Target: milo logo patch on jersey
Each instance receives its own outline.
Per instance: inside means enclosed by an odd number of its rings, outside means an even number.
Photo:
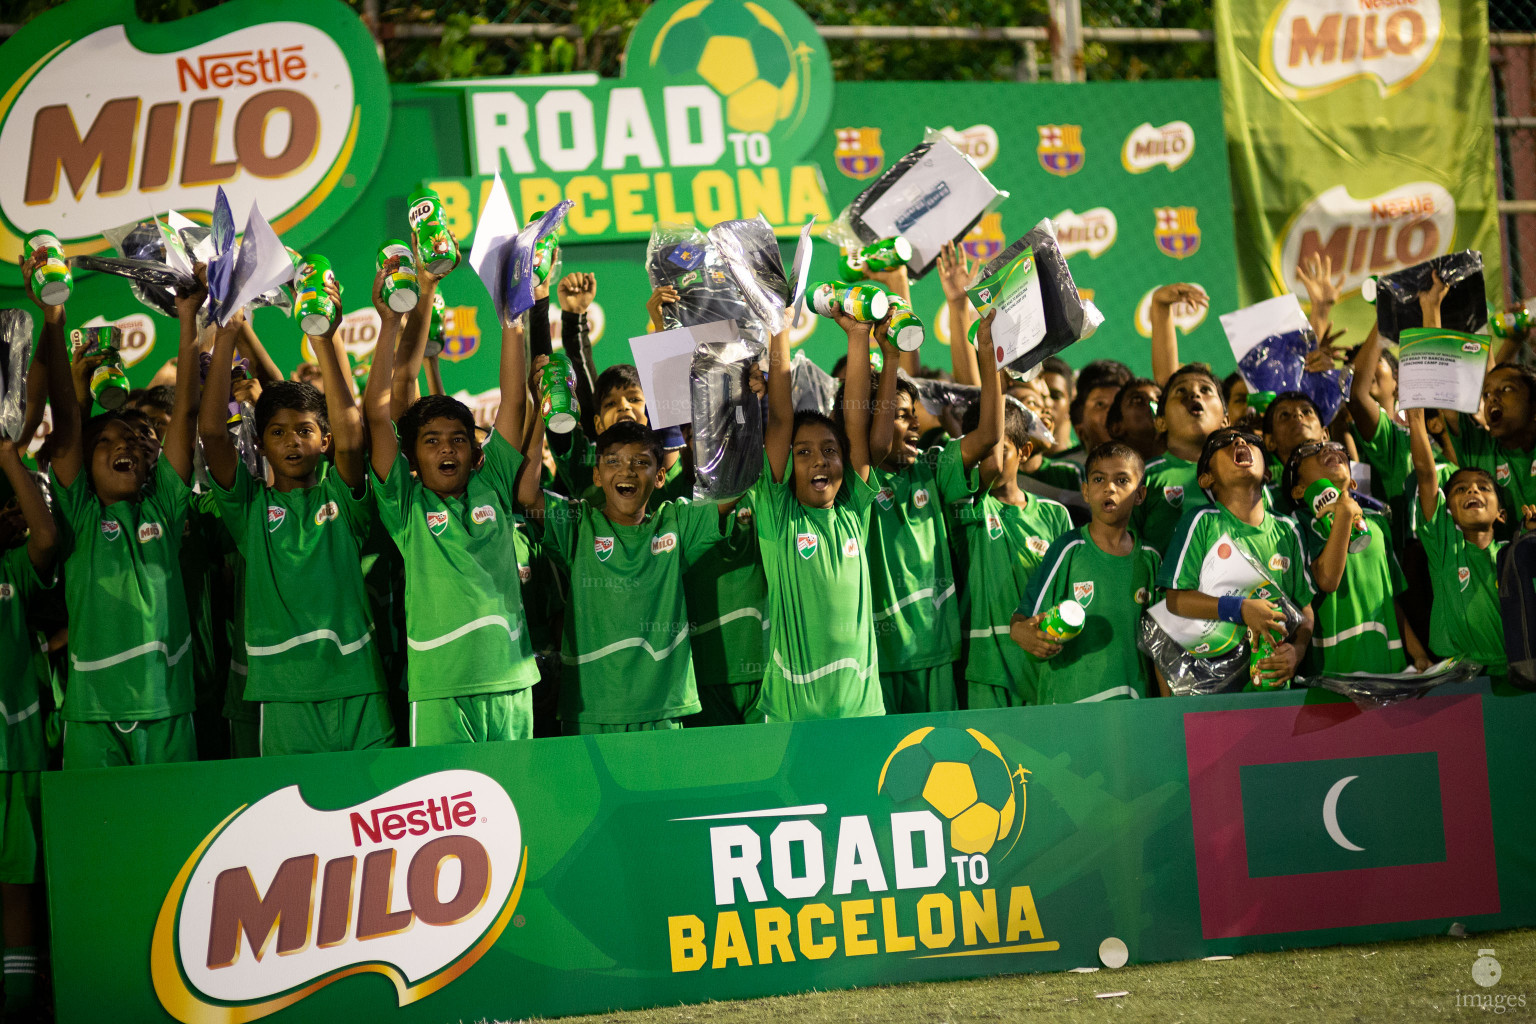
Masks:
[[[817,551],[819,540],[817,535],[813,533],[799,533],[796,537],[796,549],[802,559],[809,560]]]
[[[275,532],[285,519],[286,515],[286,509],[280,506],[267,506],[266,515],[267,526],[269,534]]]
[[[522,584],[527,584],[531,581],[532,573],[531,566],[520,564],[518,568],[519,579]]]
[[[1463,566],[1458,568],[1457,573],[1458,581],[1460,585],[1460,589],[1464,591],[1469,586],[1471,574],[1468,567]]]
[[[1508,483],[1512,475],[1510,467],[1507,462],[1502,462],[1496,468],[1495,478],[1499,484],[1504,484]]]
[[[850,536],[843,544],[842,549],[842,553],[845,558],[858,556],[859,550],[859,546],[856,538]]]
[[[119,537],[122,531],[121,525],[117,520],[103,520],[100,525],[101,531],[105,538],[110,541],[115,540]]]
[[[739,525],[748,526],[752,524],[753,520],[753,509],[749,506],[741,506],[736,510],[735,515],[736,521]]]
[[[612,553],[614,549],[615,539],[611,536],[607,537],[594,537],[594,552],[599,561],[606,561]]]
[[[0,583],[0,601],[8,601],[14,598],[15,594],[15,588],[13,584],[9,583]]]
[[[653,538],[651,542],[651,552],[653,556],[673,550],[677,547],[677,537],[675,533],[670,532]]]
[[[1182,500],[1184,495],[1184,487],[1181,485],[1164,486],[1163,494],[1165,502],[1171,506],[1178,507],[1182,504]]]
[[[1143,587],[1137,589],[1134,596],[1135,602],[1139,605],[1147,605],[1150,601],[1150,589]]]
[[[435,536],[441,536],[448,526],[449,520],[449,513],[445,510],[427,511],[425,515],[426,523],[431,533]]]
[[[1095,585],[1093,581],[1073,582],[1073,590],[1074,598],[1081,606],[1088,607],[1092,602],[1095,590]]]
[[[314,525],[320,526],[339,517],[339,507],[336,502],[332,501],[323,504],[317,511],[314,518]]]
[[[1002,536],[1003,529],[1000,517],[995,513],[989,512],[986,517],[986,522],[989,538],[996,539]]]
[[[1267,564],[1269,569],[1276,572],[1284,572],[1288,570],[1291,564],[1289,558],[1278,553],[1274,553],[1269,560]]]
[[[892,506],[894,495],[894,490],[889,486],[884,486],[876,494],[876,500],[882,509],[889,510]]]
[[[476,506],[471,511],[471,520],[474,524],[479,525],[496,520],[497,516],[495,507],[489,505]]]
[[[1046,539],[1038,537],[1031,537],[1026,540],[1026,546],[1029,551],[1037,556],[1042,557],[1048,552],[1050,544]]]
[[[162,538],[164,534],[164,530],[161,524],[157,522],[149,522],[141,525],[137,532],[138,541],[142,544]]]
[[[925,489],[919,489],[913,493],[913,503],[915,508],[920,510],[926,507],[929,502],[929,492]]]

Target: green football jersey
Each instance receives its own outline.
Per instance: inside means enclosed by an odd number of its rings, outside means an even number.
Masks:
[[[597,461],[595,444],[579,425],[571,434],[570,446],[565,453],[554,453],[556,468],[554,483],[559,491],[586,502],[592,507],[602,509],[607,496],[596,481],[594,471]],[[666,468],[662,485],[653,491],[647,503],[648,510],[653,512],[664,502],[690,497],[693,489],[692,475],[687,473],[684,458],[679,456],[670,467]]]
[[[516,478],[524,457],[495,432],[485,444],[483,465],[472,474],[464,495],[447,499],[427,489],[413,476],[403,454],[398,457],[385,480],[374,479],[380,518],[396,543],[404,563],[408,693],[410,701],[514,691],[529,687],[539,679],[523,610],[514,529]]]
[[[866,551],[869,512],[876,490],[856,474],[846,471],[836,503],[828,509],[806,507],[794,497],[787,466],[785,482],[775,483],[765,454],[764,471],[750,491],[768,591],[770,654],[757,709],[770,722],[882,715],[884,711],[872,622],[873,608]]]
[[[140,499],[103,506],[90,486],[88,468],[83,468],[67,488],[50,471],[63,548],[66,606],[71,624],[68,683],[62,715],[66,721],[149,721],[194,711],[191,639],[179,554],[193,493],[165,459],[158,459]]]
[[[1020,603],[1030,579],[1056,539],[1072,530],[1069,514],[1062,504],[1032,495],[1024,507],[1007,504],[986,492],[965,503],[954,505],[953,514],[965,540],[967,569],[968,613],[966,633],[970,643],[964,677],[969,681],[1012,688],[1025,702],[1034,703],[1036,666],[1010,636],[1012,617]]]
[[[1383,411],[1369,437],[1355,425],[1350,425],[1361,460],[1367,463],[1372,471],[1370,495],[1389,507],[1393,541],[1399,554],[1415,534],[1420,517],[1417,482],[1412,462],[1409,434],[1406,428],[1391,421]],[[1437,475],[1442,486],[1456,467],[1437,461]]]
[[[1146,498],[1133,514],[1133,526],[1143,542],[1160,552],[1167,552],[1177,526],[1186,512],[1210,506],[1210,498],[1198,485],[1197,464],[1168,453],[1164,455],[1147,463],[1145,476]]]
[[[764,572],[750,499],[744,496],[728,520],[725,536],[683,573],[684,590],[692,626],[690,640],[696,683],[703,686],[761,682],[768,662],[767,580]]]
[[[524,611],[532,647],[536,654],[547,656],[558,654],[560,642],[560,618],[567,604],[567,588],[564,580],[551,564],[542,536],[537,536],[522,515],[517,515],[514,535]]]
[[[1086,503],[1082,495],[1083,467],[1075,461],[1053,458],[1046,456],[1035,472],[1027,474],[1022,472],[1017,477],[1018,486],[1027,493],[1060,503],[1082,515],[1086,514]]]
[[[1254,558],[1273,582],[1300,608],[1310,604],[1316,593],[1310,573],[1310,564],[1299,526],[1289,517],[1267,511],[1261,525],[1254,526],[1241,521],[1224,506],[1215,502],[1203,508],[1187,512],[1180,521],[1161,564],[1157,586],[1172,590],[1198,590],[1203,562],[1208,552],[1215,548],[1218,558],[1226,558],[1221,545],[1228,542],[1241,546]]]
[[[1420,526],[1418,534],[1428,559],[1433,594],[1429,646],[1438,656],[1455,656],[1480,663],[1498,676],[1508,669],[1497,583],[1497,556],[1504,543],[1496,540],[1485,550],[1468,543],[1440,497],[1432,520]]]
[[[720,538],[719,506],[714,503],[665,503],[639,525],[617,525],[585,502],[546,500],[543,534],[548,552],[569,576],[571,599],[562,637],[561,720],[616,725],[682,717],[700,711],[691,654],[689,617],[682,584],[683,572]]]
[[[361,566],[361,548],[370,531],[374,515],[373,501],[365,482],[362,495],[355,494],[333,467],[323,466],[316,486],[282,492],[256,481],[240,462],[230,490],[214,484],[212,492],[229,532],[245,560],[244,633],[247,674],[244,698],[255,701],[317,701],[384,691],[383,668],[373,638]]]
[[[885,671],[908,671],[951,663],[960,657],[960,624],[956,582],[944,509],[972,495],[979,484],[979,473],[964,471],[959,439],[921,453],[914,462],[896,472],[873,468],[869,483],[878,489],[870,516],[869,572],[874,604],[874,624],[879,660]]]
[[[1364,521],[1371,535],[1369,545],[1363,551],[1347,553],[1343,578],[1336,592],[1320,595],[1315,603],[1316,624],[1307,657],[1309,670],[1328,674],[1355,673],[1388,674],[1404,671],[1407,666],[1393,597],[1407,587],[1393,547],[1393,536],[1388,518],[1367,510]],[[1310,560],[1315,561],[1326,545],[1329,536],[1321,520],[1309,517],[1303,532]]]
[[[1504,522],[1497,530],[1501,539],[1511,538],[1518,528],[1523,505],[1536,505],[1536,449],[1519,450],[1502,446],[1488,431],[1469,416],[1462,415],[1455,445],[1461,466],[1485,470],[1494,478],[1506,517]]]
[[[51,587],[54,581],[40,578],[24,545],[0,555],[0,714],[4,720],[0,725],[0,771],[39,771],[46,768],[47,756],[41,700],[43,689],[51,684],[47,661],[36,636],[28,626],[28,607],[39,593]]]
[[[1150,605],[1161,556],[1133,539],[1132,553],[1121,556],[1102,551],[1085,525],[1057,538],[1032,577],[1017,612],[1027,617],[1039,614],[1066,600],[1074,600],[1085,608],[1086,617],[1082,633],[1064,644],[1061,653],[1040,663],[1036,675],[1036,704],[1100,701],[1115,698],[1139,698],[1148,694],[1151,675],[1147,660],[1137,648],[1138,626],[1143,610]]]

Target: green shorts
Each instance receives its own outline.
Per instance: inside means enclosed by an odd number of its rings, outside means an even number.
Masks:
[[[878,675],[887,714],[945,712],[957,710],[957,698],[954,682],[953,663],[933,667],[895,672],[882,672]]]
[[[37,879],[41,844],[40,771],[2,771],[0,775],[0,883],[20,885],[33,884]]]
[[[752,682],[698,686],[698,694],[702,708],[700,712],[683,720],[687,727],[715,726],[745,724],[747,712],[757,700],[762,686],[760,679]]]
[[[148,721],[104,722],[66,721],[63,742],[63,766],[65,770],[187,762],[198,760],[192,713],[167,718]]]
[[[996,686],[974,681],[967,681],[968,705],[969,710],[1007,708],[1024,706],[1025,703],[1010,686]]]
[[[531,687],[515,691],[419,700],[410,704],[410,746],[425,746],[532,738],[533,731]]]
[[[260,716],[260,755],[265,756],[349,751],[394,746],[395,732],[386,696],[382,692],[316,701],[282,702],[262,702]]]
[[[585,735],[680,729],[683,727],[681,719],[670,718],[646,722],[617,724],[562,721],[562,734],[567,735]]]
[[[259,719],[229,719],[228,726],[230,737],[230,757],[235,759],[242,758],[257,757],[261,756],[260,743],[260,726]]]

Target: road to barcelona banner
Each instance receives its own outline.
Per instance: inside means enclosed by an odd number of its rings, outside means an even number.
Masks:
[[[1442,932],[1454,920],[1472,931],[1536,924],[1536,806],[1530,786],[1536,696],[1495,696],[1475,684],[1385,709],[1362,710],[1335,696],[1309,692],[1133,702],[427,748],[50,774],[43,784],[55,978],[60,1021],[444,1021],[523,1018],[830,988],[1096,965],[1101,941],[1119,937],[1137,962]]]

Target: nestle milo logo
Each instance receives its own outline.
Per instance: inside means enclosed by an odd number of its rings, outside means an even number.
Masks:
[[[293,785],[233,811],[190,855],[166,894],[155,927],[151,951],[152,979],[162,1006],[179,1021],[255,1020],[283,1008],[334,981],[361,972],[381,973],[394,983],[401,1006],[426,997],[461,975],[495,942],[511,918],[525,879],[525,853],[517,811],[504,789],[490,777],[469,770],[449,770],[421,777],[352,807],[317,811]]]
[[[1265,27],[1258,53],[1262,75],[1288,98],[1302,100],[1321,95],[1357,79],[1373,81],[1380,96],[1390,96],[1409,87],[1433,63],[1445,33],[1440,0],[1286,0],[1276,6]]]
[[[15,265],[27,233],[52,230],[71,255],[109,250],[100,230],[142,219],[152,210],[209,211],[221,184],[249,199],[257,191],[274,229],[300,248],[332,225],[352,202],[358,190],[339,187],[346,176],[366,181],[377,164],[388,128],[389,102],[385,78],[366,29],[344,5],[293,0],[236,0],[204,13],[161,24],[140,24],[130,0],[75,0],[35,18],[6,44],[7,70],[0,78],[0,143],[16,170],[0,182],[0,260]]]

